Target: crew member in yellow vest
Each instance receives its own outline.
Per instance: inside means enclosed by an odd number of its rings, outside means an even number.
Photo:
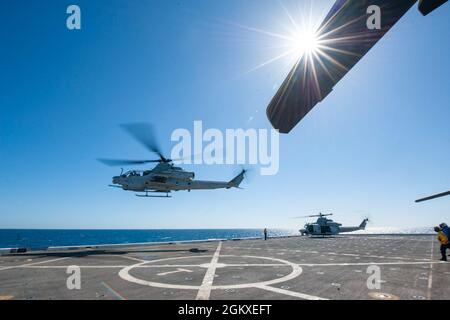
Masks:
[[[447,261],[446,250],[449,249],[450,249],[450,245],[449,240],[440,227],[435,227],[434,229],[438,234],[438,241],[439,241],[441,245],[440,249],[442,256],[441,261]]]

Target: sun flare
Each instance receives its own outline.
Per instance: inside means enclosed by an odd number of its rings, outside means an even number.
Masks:
[[[324,26],[321,23],[325,16],[325,11],[320,14],[314,14],[312,5],[314,0],[311,0],[311,4],[310,8],[298,8],[292,12],[287,9],[280,0],[279,3],[286,17],[284,22],[279,23],[280,27],[276,30],[271,30],[250,26],[244,25],[230,21],[220,21],[254,34],[265,36],[265,45],[260,47],[271,53],[264,56],[266,59],[244,73],[250,73],[261,69],[273,63],[282,63],[286,67],[291,68],[293,64],[297,63],[304,57],[311,67],[315,69],[316,63],[323,66],[326,60],[341,67],[341,65],[325,52],[328,51],[338,51],[342,53],[351,55],[351,52],[345,52],[334,47],[334,44],[343,40],[332,36],[334,30],[327,33],[323,33]],[[251,40],[256,41],[257,37]]]
[[[315,32],[309,31],[302,31],[304,32],[299,32],[296,36],[292,38],[290,45],[292,48],[293,53],[298,59],[305,54],[312,54],[316,52],[319,48],[319,40]]]

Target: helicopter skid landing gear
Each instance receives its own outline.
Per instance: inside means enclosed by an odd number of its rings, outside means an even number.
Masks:
[[[136,194],[137,197],[148,198],[172,198],[169,194],[169,192],[165,193],[165,195],[149,195],[149,193],[162,193],[160,192],[150,192],[148,191],[144,193],[146,194]]]

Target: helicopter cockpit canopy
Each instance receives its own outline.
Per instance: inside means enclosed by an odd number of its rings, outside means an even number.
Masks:
[[[145,176],[151,173],[151,171],[141,171],[133,170],[131,171],[126,172],[121,176],[124,177],[134,177]]]
[[[141,173],[137,171],[127,171],[129,172],[125,172],[122,176],[124,177],[128,177],[141,176]]]

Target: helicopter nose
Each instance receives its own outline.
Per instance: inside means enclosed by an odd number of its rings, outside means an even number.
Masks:
[[[113,184],[119,184],[120,182],[120,177],[118,176],[114,176],[112,182],[113,180]]]

